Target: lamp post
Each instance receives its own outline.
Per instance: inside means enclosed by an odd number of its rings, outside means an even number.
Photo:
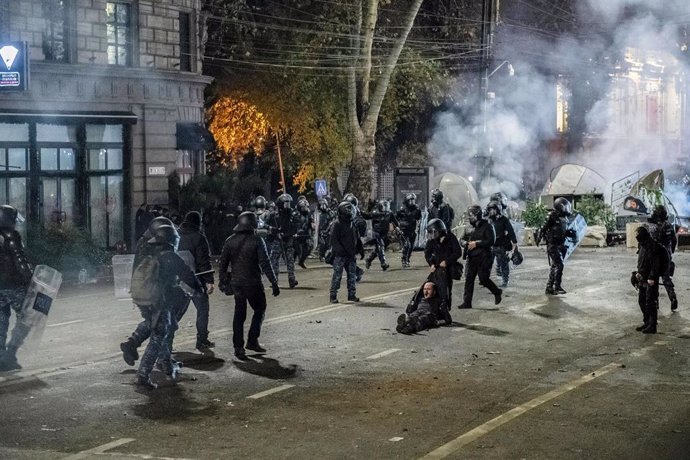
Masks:
[[[504,60],[490,72],[488,65],[485,69],[484,77],[482,79],[482,93],[483,97],[482,120],[482,143],[481,154],[478,158],[482,160],[481,170],[477,174],[480,179],[479,184],[491,176],[490,167],[491,150],[487,124],[488,124],[488,112],[489,88],[489,78],[504,66],[508,65],[509,76],[513,76],[515,73],[514,69],[510,61]]]

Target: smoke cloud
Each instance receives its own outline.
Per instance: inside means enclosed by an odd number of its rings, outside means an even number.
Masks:
[[[687,152],[683,151],[681,141],[685,133],[682,97],[687,91],[688,59],[681,61],[676,58],[685,51],[679,31],[683,23],[678,18],[690,18],[686,0],[588,0],[576,13],[584,28],[575,33],[551,36],[499,25],[491,71],[505,59],[515,67],[515,76],[510,76],[500,68],[488,81],[489,94],[495,92],[495,98],[489,97],[486,104],[486,119],[481,109],[484,104],[482,94],[454,109],[437,115],[435,130],[428,144],[428,151],[437,171],[477,177],[482,170],[482,139],[485,127],[490,148],[488,177],[481,182],[478,192],[483,199],[500,190],[512,198],[539,195],[553,167],[563,163],[577,163],[588,167],[605,177],[609,184],[638,171],[643,175],[655,169],[664,169],[667,177],[666,191],[681,214],[690,214],[686,190],[677,183],[669,184],[668,177],[678,174],[687,163]],[[567,85],[559,87],[570,110],[585,106],[586,115],[580,126],[568,119],[570,132],[583,135],[578,147],[568,144],[569,137],[557,131],[557,85],[558,81],[568,81]],[[572,82],[577,79],[579,91],[572,90]],[[610,184],[603,192],[608,196],[611,190]]]

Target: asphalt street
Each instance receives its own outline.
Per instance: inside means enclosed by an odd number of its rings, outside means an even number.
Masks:
[[[599,249],[579,248],[566,266],[562,284],[569,294],[555,297],[543,294],[548,270],[544,248],[524,248],[525,262],[514,270],[502,304],[495,306],[489,291],[477,285],[473,310],[453,310],[454,325],[407,336],[395,333],[396,319],[427,274],[420,252],[414,254],[412,270],[401,270],[398,253],[388,253],[392,268],[384,272],[375,264],[358,286],[359,303],[346,302],[344,279],[339,304],[329,304],[328,290],[332,269],[315,260],[297,272],[298,288],[288,290],[286,273],[281,273],[282,295],[270,299],[260,342],[269,350],[264,356],[250,352],[251,362],[234,361],[230,339],[233,300],[216,291],[211,300],[211,339],[217,343],[212,355],[195,351],[195,312],[192,305],[175,339],[176,356],[186,364],[177,383],[157,373],[152,376],[162,387],[152,392],[133,386],[135,369],[122,362],[119,346],[139,321],[139,314],[129,301],[116,300],[109,285],[65,289],[53,306],[42,342],[20,351],[21,371],[0,374],[0,459],[158,458],[233,459],[389,459],[447,458],[458,459],[690,459],[690,253],[676,253],[676,285],[681,308],[671,314],[667,295],[661,290],[659,334],[645,335],[634,330],[641,320],[636,293],[628,281],[637,259],[634,251],[619,247]],[[453,305],[460,305],[463,281],[455,284]]]

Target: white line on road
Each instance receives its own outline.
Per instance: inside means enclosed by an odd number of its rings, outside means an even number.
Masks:
[[[394,353],[398,351],[400,351],[400,349],[394,348],[392,348],[370,356],[364,359],[369,360],[373,360],[381,358]]]
[[[76,320],[59,323],[53,324],[49,324],[45,327],[56,327],[73,324],[80,323],[84,321],[83,319],[81,320]]]
[[[619,367],[619,363],[611,363],[607,365],[583,376],[578,379],[563,385],[545,394],[531,400],[475,428],[429,453],[420,459],[439,459],[444,458],[456,452],[468,444],[499,427],[525,413],[547,402],[573,390],[580,386],[606,374]]]
[[[105,452],[119,446],[135,441],[135,439],[131,438],[122,438],[111,442],[94,448],[82,451],[73,455],[67,457],[62,460],[75,460],[80,459],[87,458],[92,455],[104,453]]]
[[[294,387],[294,385],[286,384],[275,388],[268,390],[252,395],[248,396],[247,399],[259,399],[269,395],[277,393]]]

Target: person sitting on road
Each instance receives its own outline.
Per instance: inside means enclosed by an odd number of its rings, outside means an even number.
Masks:
[[[435,282],[427,281],[423,287],[423,298],[416,302],[410,302],[406,310],[407,315],[403,314],[398,316],[397,321],[396,331],[403,334],[411,334],[437,327],[440,315],[440,299],[437,293]]]

